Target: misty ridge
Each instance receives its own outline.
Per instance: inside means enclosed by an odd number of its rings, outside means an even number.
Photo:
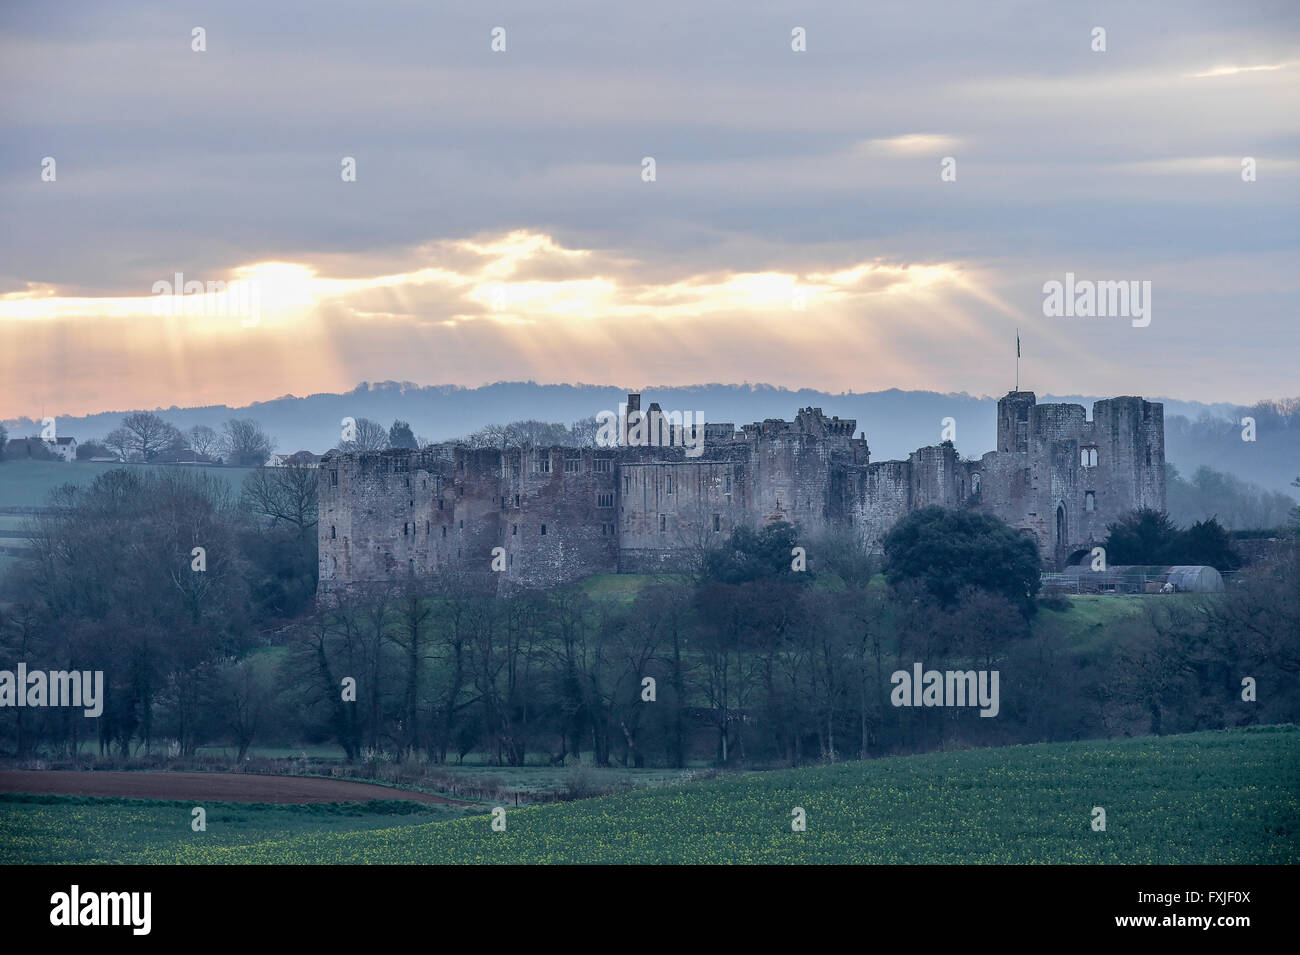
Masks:
[[[83,416],[57,416],[58,432],[82,440],[101,438],[119,425],[124,413],[151,409],[182,431],[201,424],[217,429],[230,418],[254,418],[271,437],[279,454],[305,450],[320,453],[339,446],[342,419],[370,419],[386,427],[398,419],[408,422],[422,443],[462,439],[486,427],[524,420],[570,425],[619,406],[631,388],[601,385],[500,382],[472,388],[446,385],[420,386],[410,382],[364,382],[349,393],[282,397],[237,408],[221,405],[191,408],[129,409]],[[944,417],[956,420],[956,447],[965,457],[976,457],[996,447],[996,397],[893,389],[864,393],[833,393],[746,383],[640,388],[645,406],[656,401],[665,409],[700,411],[708,422],[741,425],[769,418],[789,419],[799,408],[814,406],[842,418],[857,418],[857,431],[866,434],[873,460],[905,459],[916,448],[940,443]],[[1300,398],[1264,401],[1249,407],[1143,395],[1165,406],[1166,456],[1177,476],[1170,482],[1170,509],[1198,513],[1216,505],[1215,494],[1237,493],[1255,498],[1258,515],[1271,513],[1284,503],[1276,495],[1296,495],[1292,483],[1300,472]],[[11,439],[37,434],[41,422],[26,417],[6,421]],[[1082,404],[1090,415],[1094,396],[1038,394],[1038,401]],[[1247,416],[1255,420],[1255,441],[1244,440],[1241,420]],[[1231,476],[1235,482],[1195,475],[1202,466]]]

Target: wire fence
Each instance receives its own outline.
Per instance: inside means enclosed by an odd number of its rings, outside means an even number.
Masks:
[[[1117,574],[1101,573],[1086,575],[1074,574],[1046,573],[1041,575],[1041,589],[1046,594],[1124,594],[1159,593],[1166,584],[1159,575],[1141,574]]]
[[[1041,578],[1041,591],[1045,594],[1151,594],[1188,592],[1177,584],[1170,582],[1168,572],[1128,572],[1120,573],[1104,572],[1067,574],[1057,573],[1042,573]],[[1225,588],[1233,587],[1241,580],[1241,571],[1227,571],[1220,574]]]

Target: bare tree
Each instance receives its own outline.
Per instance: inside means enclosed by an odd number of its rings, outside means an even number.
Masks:
[[[600,427],[595,416],[590,416],[573,423],[570,427],[570,440],[574,446],[586,448],[596,447],[596,437]]]
[[[119,431],[126,432],[117,439],[124,443],[126,450],[125,457],[135,457],[149,463],[165,451],[178,450],[185,447],[185,439],[178,429],[152,412],[133,412],[124,416],[122,427],[111,433],[110,437],[117,435]]]
[[[418,752],[423,744],[424,736],[421,732],[420,680],[427,653],[433,616],[436,609],[432,601],[432,590],[427,581],[413,578],[405,582],[398,600],[398,622],[389,635],[389,640],[404,652],[406,674],[404,698],[404,709],[398,748],[399,760]]]
[[[515,422],[512,426],[519,436],[519,443],[525,447],[544,447],[558,445],[566,445],[571,443],[571,438],[568,430],[563,424],[533,420]]]
[[[383,450],[389,447],[389,430],[379,423],[367,418],[358,418],[355,423],[355,436],[353,440],[341,442],[339,446],[339,450],[346,453],[359,452],[375,452]]]
[[[466,436],[463,441],[473,447],[495,447],[503,450],[510,447],[526,448],[556,446],[574,446],[578,444],[570,430],[561,424],[534,420],[512,422],[508,424],[490,424]]]
[[[254,419],[232,419],[224,423],[221,439],[221,449],[226,462],[231,465],[261,467],[270,458],[273,448],[273,441]]]
[[[109,432],[103,440],[103,445],[126,461],[132,458],[132,441],[131,434],[124,428],[120,427]]]
[[[722,532],[720,506],[716,512],[704,499],[697,499],[691,503],[680,506],[675,516],[673,534],[677,548],[682,557],[682,564],[690,579],[697,584],[702,583],[705,577],[710,554],[724,546],[729,537]],[[719,519],[718,530],[713,529],[715,513]]]
[[[481,448],[498,448],[502,450],[512,446],[518,446],[520,442],[519,435],[512,425],[490,424],[466,436],[463,440],[472,447]]]
[[[216,675],[215,702],[238,749],[237,759],[242,762],[260,730],[264,727],[274,696],[272,674],[264,663],[250,656],[242,660],[227,659]]]
[[[282,467],[257,469],[247,476],[241,490],[241,504],[253,513],[269,519],[272,524],[283,522],[295,526],[304,534],[316,525],[318,515],[317,492],[320,472],[316,468],[294,465]]]
[[[213,429],[205,425],[196,425],[186,432],[190,447],[198,455],[208,457],[215,457],[220,451],[220,435]]]

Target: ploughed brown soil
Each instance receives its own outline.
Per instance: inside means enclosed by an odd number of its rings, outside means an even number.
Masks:
[[[362,802],[370,800],[409,800],[427,803],[462,805],[466,803],[436,795],[352,781],[305,777],[230,773],[156,772],[26,771],[0,770],[0,792],[123,797],[127,798],[294,804],[326,802]]]

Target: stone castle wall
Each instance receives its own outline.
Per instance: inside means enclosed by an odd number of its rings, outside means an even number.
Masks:
[[[1046,566],[1063,566],[1105,538],[1106,526],[1137,507],[1165,507],[1163,407],[1131,396],[1094,402],[1091,419],[1081,405],[1038,404],[1032,392],[1012,392],[999,401],[997,449],[976,460],[962,459],[950,444],[920,448],[905,461],[871,462],[865,438],[854,438],[855,420],[824,417],[818,408],[801,409],[793,422],[767,420],[736,431],[729,425],[706,424],[703,454],[689,458],[682,447],[475,449],[452,445],[331,456],[319,466],[320,596],[352,584],[432,577],[443,572],[490,574],[494,548],[504,548],[504,566],[494,579],[504,587],[542,587],[599,573],[675,570],[689,555],[722,541],[736,525],[789,521],[811,536],[850,527],[873,550],[900,517],[925,505],[966,508],[996,515],[1035,539]]]

